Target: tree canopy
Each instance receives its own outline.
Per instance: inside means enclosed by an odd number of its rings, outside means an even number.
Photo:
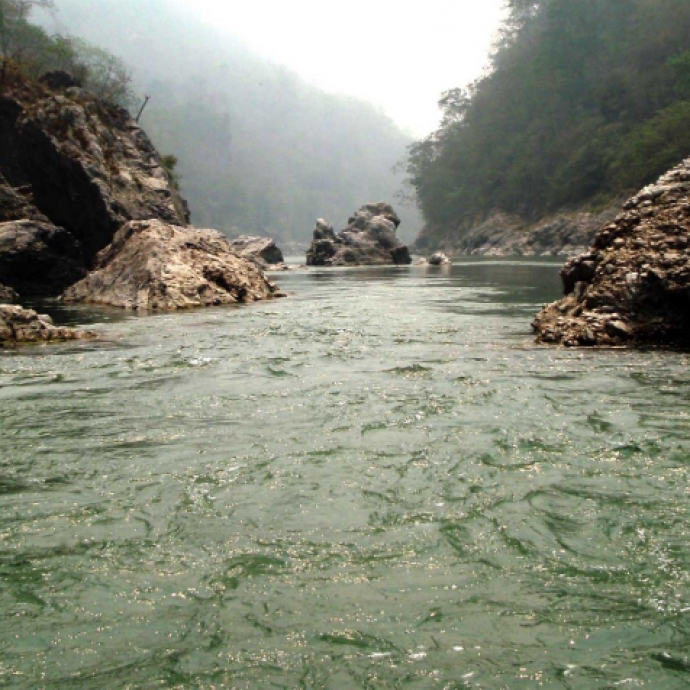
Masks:
[[[428,226],[454,229],[461,234],[496,210],[536,219],[556,210],[603,205],[649,182],[690,154],[690,3],[685,0],[509,0],[507,16],[487,75],[468,87],[447,92],[439,102],[444,114],[440,129],[410,149],[408,172]]]
[[[125,106],[133,104],[134,95],[131,86],[131,75],[122,60],[112,54],[81,39],[50,34],[43,28],[30,21],[33,10],[40,9],[53,11],[55,6],[52,0],[0,0],[0,67],[3,77],[10,65],[34,79],[51,70],[68,70],[82,85],[86,90],[110,102]]]

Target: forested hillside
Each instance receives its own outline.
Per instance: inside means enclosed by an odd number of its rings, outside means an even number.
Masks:
[[[681,0],[509,0],[510,11],[487,74],[471,86],[446,92],[440,104],[445,117],[438,131],[412,147],[409,162],[410,177],[427,223],[427,235],[449,230],[459,236],[498,210],[534,221],[557,210],[600,207],[651,181],[690,154],[690,1]]]
[[[326,94],[301,80],[298,76],[251,53],[241,42],[201,23],[198,17],[170,0],[91,0],[85,13],[83,0],[56,0],[57,13],[41,15],[41,23],[50,32],[80,36],[122,58],[131,70],[138,97],[151,96],[140,122],[163,153],[176,155],[181,188],[190,205],[195,226],[214,227],[232,234],[248,233],[273,235],[283,240],[309,240],[317,217],[324,217],[337,226],[345,227],[347,217],[363,203],[383,199],[392,201],[402,179],[391,171],[403,158],[411,139],[372,106],[352,98]],[[402,208],[402,232],[411,238],[420,226],[416,211]]]

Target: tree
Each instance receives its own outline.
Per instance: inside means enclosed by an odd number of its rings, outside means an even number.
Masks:
[[[34,8],[54,9],[53,0],[0,0],[0,58],[2,62],[2,72],[4,76],[9,61],[15,61],[20,62],[26,60],[28,55],[35,51],[38,43],[41,49],[45,46],[46,33],[28,23],[28,19]]]
[[[60,40],[69,42],[72,50],[71,64],[68,69],[82,84],[85,89],[103,100],[125,107],[132,107],[136,100],[132,87],[132,77],[129,70],[121,59],[105,50],[80,39],[69,38]]]
[[[468,89],[451,89],[439,101],[444,115],[440,129],[410,149],[408,170],[428,226],[461,235],[497,209],[532,221],[558,210],[600,206],[643,186],[690,153],[688,133],[690,129],[690,1],[678,0],[509,0],[507,19],[492,58],[491,70]]]

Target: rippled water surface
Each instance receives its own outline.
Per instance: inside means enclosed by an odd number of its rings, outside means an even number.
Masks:
[[[559,294],[556,264],[464,262],[448,270],[413,268],[309,270],[278,277],[289,299],[241,307],[139,318],[114,312],[73,309],[57,314],[63,320],[90,325],[104,336],[97,342],[23,348],[0,356],[0,686],[15,688],[326,688],[690,688],[690,376],[686,354],[559,350],[534,346],[528,325],[538,306]]]

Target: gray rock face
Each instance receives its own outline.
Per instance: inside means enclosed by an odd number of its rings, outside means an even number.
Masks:
[[[564,299],[544,307],[532,323],[539,341],[570,346],[595,345],[619,345],[632,346],[650,344],[690,346],[690,194],[690,158],[626,202],[623,213],[598,232],[591,250],[567,262],[561,273],[566,295]]]
[[[263,270],[267,270],[268,268],[284,264],[284,258],[282,253],[273,239],[255,236],[243,235],[229,241],[231,249],[243,258],[253,261]]]
[[[67,287],[85,276],[86,270],[81,245],[70,233],[51,224],[29,220],[0,223],[0,277],[5,285],[9,286],[26,295],[37,294],[58,295]]]
[[[224,235],[214,230],[201,230],[170,225],[157,220],[128,222],[116,235],[112,243],[98,255],[96,269],[83,280],[66,290],[62,297],[65,302],[94,303],[139,310],[168,310],[256,301],[282,295],[254,264],[237,256]]]
[[[124,110],[106,104],[81,90],[64,72],[49,75],[41,84],[18,77],[0,86],[0,281],[25,293],[63,294],[66,300],[107,304],[129,308],[158,310],[249,301],[279,294],[254,264],[234,254],[220,232],[187,229],[190,214],[148,137]],[[264,262],[283,256],[268,245],[256,249]],[[87,268],[97,269],[85,278]]]
[[[88,331],[81,331],[65,327],[56,327],[48,316],[38,314],[34,311],[6,304],[0,304],[0,347],[25,342],[42,342],[94,338],[95,334]]]
[[[0,304],[11,304],[19,300],[19,296],[15,290],[4,285],[0,284]]]
[[[459,233],[452,228],[437,229],[430,228],[422,232],[414,244],[419,251],[435,249],[454,255],[477,256],[575,256],[585,251],[603,225],[611,222],[618,213],[618,209],[610,209],[598,214],[588,213],[560,214],[533,224],[527,224],[522,218],[498,212],[466,233]]]
[[[48,218],[33,206],[30,187],[17,190],[13,189],[0,173],[0,223],[19,220],[33,220],[44,223],[49,223]]]
[[[401,243],[396,234],[396,230],[400,223],[400,219],[388,203],[366,204],[349,219],[347,228],[336,235],[332,227],[321,218],[317,223],[312,244],[307,253],[307,265],[322,266],[337,266],[407,264],[412,262],[407,246]]]
[[[27,190],[35,207],[56,226],[63,227],[81,243],[87,264],[93,260],[97,252],[109,244],[120,227],[127,221],[156,218],[172,224],[186,225],[189,219],[185,204],[173,186],[157,152],[146,135],[124,110],[109,106],[75,87],[55,91],[37,83],[22,81],[0,91],[0,171],[11,187]],[[14,214],[14,219],[31,217]]]

